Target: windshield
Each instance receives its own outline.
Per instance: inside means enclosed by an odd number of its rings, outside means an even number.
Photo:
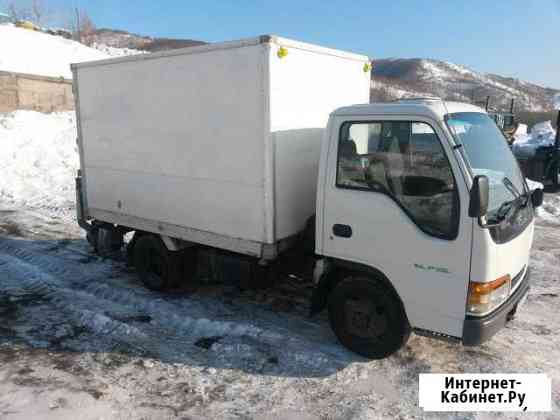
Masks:
[[[462,145],[463,154],[474,175],[486,175],[489,179],[490,187],[489,204],[488,209],[489,213],[496,211],[505,201],[509,201],[515,198],[516,190],[521,194],[526,193],[525,184],[517,163],[510,149],[504,136],[495,123],[487,114],[474,112],[448,114],[446,118],[447,123],[458,144]],[[508,180],[514,185],[512,189]]]

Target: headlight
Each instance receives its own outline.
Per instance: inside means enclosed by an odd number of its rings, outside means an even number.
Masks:
[[[470,281],[469,286],[467,306],[467,313],[473,315],[480,315],[491,311],[504,302],[509,297],[511,286],[511,278],[508,274],[492,281],[483,283]]]

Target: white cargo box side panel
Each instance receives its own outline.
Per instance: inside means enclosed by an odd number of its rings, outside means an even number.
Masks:
[[[330,113],[342,106],[369,102],[370,88],[370,71],[364,71],[364,64],[369,62],[367,57],[275,37],[275,43],[271,45],[269,56],[270,64],[270,100],[271,132],[274,145],[275,215],[275,234],[277,240],[296,234],[303,229],[308,218],[315,213],[317,180],[321,141]],[[283,59],[278,56],[278,50],[282,46],[288,53]]]
[[[264,153],[265,112],[263,87],[265,55],[263,44],[248,46],[103,64],[78,66],[78,81],[88,208],[90,216],[111,212],[264,243],[265,236],[264,181],[265,171],[263,159]]]

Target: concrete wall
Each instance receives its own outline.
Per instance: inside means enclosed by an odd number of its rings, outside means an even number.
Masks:
[[[74,109],[74,103],[72,91],[72,81],[66,79],[0,71],[0,112],[11,112],[18,109],[31,110],[42,112],[51,112],[69,110]]]

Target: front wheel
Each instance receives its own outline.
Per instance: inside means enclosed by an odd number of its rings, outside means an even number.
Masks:
[[[409,337],[411,329],[401,303],[394,291],[378,280],[364,276],[357,275],[346,278],[336,285],[329,298],[328,308],[330,324],[336,336],[343,345],[352,351],[367,358],[376,359],[384,358],[392,354],[405,345]]]

